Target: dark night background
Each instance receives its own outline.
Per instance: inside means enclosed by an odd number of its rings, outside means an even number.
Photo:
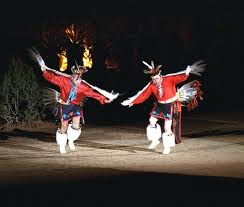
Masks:
[[[184,69],[195,61],[201,59],[207,63],[207,69],[202,77],[191,76],[188,80],[199,79],[203,86],[204,100],[199,103],[199,107],[190,113],[185,110],[184,115],[199,114],[218,112],[242,111],[244,104],[243,90],[244,60],[243,50],[244,44],[244,1],[216,1],[212,0],[200,1],[146,1],[142,0],[134,1],[122,0],[106,1],[53,1],[49,0],[37,1],[8,1],[1,5],[0,17],[1,34],[0,81],[7,69],[9,58],[16,55],[22,57],[34,67],[40,85],[47,85],[46,81],[42,78],[40,69],[26,57],[26,49],[35,46],[39,47],[41,52],[49,67],[56,68],[55,62],[51,57],[55,54],[47,54],[41,47],[41,30],[45,25],[80,24],[84,22],[90,22],[96,30],[96,41],[93,59],[94,63],[93,69],[84,75],[84,79],[90,83],[109,91],[113,89],[123,94],[111,104],[102,106],[96,101],[91,99],[85,104],[84,113],[87,123],[106,123],[110,124],[122,122],[131,123],[139,121],[148,122],[148,114],[151,110],[154,99],[152,97],[142,104],[130,108],[121,106],[120,102],[136,93],[146,85],[150,79],[143,72],[144,66],[141,61],[147,61],[154,60],[156,64],[163,64],[163,74],[177,72]],[[18,186],[14,189],[11,185],[7,186],[1,186],[0,193],[1,197],[0,206],[5,199],[14,206],[32,206],[31,198],[37,206],[106,206],[105,199],[112,206],[125,206],[129,203],[133,206],[179,206],[244,206],[242,205],[235,205],[238,201],[243,203],[243,179],[204,177],[151,173],[146,174],[135,174],[108,179],[86,180],[74,183],[68,181],[57,184],[29,185]],[[104,48],[104,41],[107,37],[111,38],[120,64],[120,71],[110,71],[105,69],[104,63],[107,52]],[[83,202],[75,203],[76,197]],[[132,203],[125,200],[132,198]],[[23,205],[17,201],[23,201]],[[64,183],[66,188],[62,189]],[[160,205],[155,201],[159,201]]]
[[[18,1],[12,2],[8,1],[2,9],[1,14],[1,42],[1,73],[5,72],[8,58],[14,55],[24,56],[26,48],[40,45],[41,39],[40,33],[44,25],[77,24],[88,21],[96,28],[96,42],[93,57],[94,64],[92,71],[84,75],[85,80],[104,89],[109,90],[113,89],[125,94],[113,103],[102,107],[91,100],[87,103],[86,111],[88,120],[97,121],[144,120],[151,109],[152,100],[130,109],[120,106],[119,101],[133,95],[147,84],[149,78],[142,72],[144,68],[142,60],[148,61],[153,60],[158,64],[163,64],[163,74],[180,71],[197,60],[202,59],[207,63],[207,69],[202,77],[190,77],[190,79],[199,79],[203,85],[204,99],[193,113],[242,109],[244,99],[242,94],[243,86],[243,38],[244,34],[243,23],[244,18],[243,9],[244,4],[240,1],[227,2],[215,1],[114,1],[51,1]],[[115,48],[121,66],[119,71],[109,71],[105,69],[104,62],[106,53],[102,46],[104,36],[109,36],[115,44]],[[47,63],[48,67],[55,68],[55,64]],[[44,82],[40,75],[40,84]]]

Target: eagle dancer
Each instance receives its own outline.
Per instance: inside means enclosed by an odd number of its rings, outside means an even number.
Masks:
[[[150,114],[149,123],[146,130],[148,140],[152,141],[148,149],[154,149],[160,142],[160,138],[162,137],[164,149],[162,154],[169,154],[172,147],[181,142],[181,109],[182,103],[187,103],[188,110],[189,110],[197,106],[197,98],[202,99],[202,93],[200,89],[201,84],[196,80],[188,83],[183,86],[177,90],[176,85],[188,79],[189,74],[194,74],[200,76],[204,70],[206,65],[200,60],[187,67],[185,70],[175,73],[165,75],[161,75],[161,71],[160,69],[161,65],[155,66],[153,61],[149,64],[143,60],[143,63],[149,68],[143,72],[150,75],[151,81],[140,91],[136,95],[125,100],[120,104],[131,107],[131,106],[142,103],[152,95],[153,93],[157,100]],[[164,119],[164,133],[162,134],[160,125],[157,123],[159,119]]]

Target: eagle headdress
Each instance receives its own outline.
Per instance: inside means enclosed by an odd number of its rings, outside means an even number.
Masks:
[[[147,69],[145,69],[144,72],[145,74],[149,74],[150,76],[154,76],[159,74],[159,75],[161,74],[161,70],[159,69],[163,66],[161,65],[155,66],[154,63],[154,61],[151,61],[151,65],[144,61],[141,62],[149,68]]]

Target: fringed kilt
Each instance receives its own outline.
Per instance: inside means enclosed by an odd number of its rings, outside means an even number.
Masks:
[[[176,102],[163,104],[156,102],[155,105],[150,114],[152,116],[159,119],[163,119],[172,120],[172,130],[175,136],[175,140],[176,144],[180,143],[181,141],[181,103],[177,101]]]
[[[68,121],[72,119],[74,117],[80,117],[81,119],[81,123],[84,124],[84,121],[83,110],[81,106],[72,104],[73,105],[66,105],[58,103],[53,112],[54,115],[62,121]]]

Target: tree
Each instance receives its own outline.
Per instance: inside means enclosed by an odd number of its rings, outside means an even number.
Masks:
[[[18,123],[22,121],[30,122],[35,120],[39,120],[41,116],[41,112],[43,107],[43,104],[41,96],[41,91],[36,79],[33,69],[27,65],[23,63],[21,59],[17,57],[14,57],[10,59],[7,72],[4,75],[2,82],[0,85],[0,118],[5,120],[8,123]]]

